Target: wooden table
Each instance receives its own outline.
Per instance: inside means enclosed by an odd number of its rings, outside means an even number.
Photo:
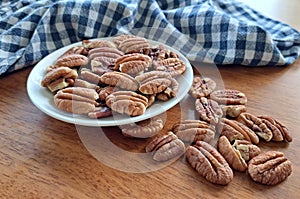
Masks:
[[[198,65],[195,69],[217,80],[219,86],[236,89],[245,92],[249,100],[247,107],[249,112],[256,114],[268,114],[278,119],[292,131],[293,140],[290,144],[273,142],[269,143],[261,142],[259,145],[263,151],[272,150],[282,151],[293,164],[293,173],[287,180],[276,186],[266,186],[253,182],[246,173],[234,172],[234,179],[228,186],[222,186],[211,184],[198,175],[189,165],[184,157],[160,169],[150,172],[142,172],[138,173],[126,172],[127,168],[125,163],[122,171],[115,169],[92,156],[84,145],[88,141],[85,139],[81,140],[77,131],[82,131],[84,127],[79,127],[56,120],[43,113],[32,104],[27,94],[26,87],[26,80],[32,68],[21,70],[5,76],[0,77],[0,90],[1,94],[0,103],[0,198],[143,198],[283,198],[298,198],[300,194],[300,160],[298,153],[300,153],[300,135],[298,131],[300,124],[299,118],[300,96],[299,90],[300,84],[300,59],[295,63],[287,67],[254,67],[232,66],[214,67],[206,65]],[[114,145],[131,153],[140,151],[146,140],[132,139],[123,137],[117,127],[104,128],[104,133],[100,134],[109,138]],[[174,122],[180,119],[193,117],[192,110],[192,99],[187,96],[181,103],[170,110],[166,113],[167,121],[164,130],[170,128]],[[88,128],[91,136],[97,134],[97,128]],[[86,135],[91,143],[97,141]],[[284,3],[297,1],[281,1]],[[108,147],[107,154],[111,154]]]

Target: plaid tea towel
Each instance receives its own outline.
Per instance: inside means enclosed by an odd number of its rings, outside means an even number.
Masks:
[[[25,67],[32,66],[44,57],[54,51],[69,44],[86,39],[105,37],[123,33],[133,34],[150,39],[159,41],[177,49],[185,55],[189,60],[217,64],[237,64],[253,66],[268,65],[287,65],[292,63],[299,57],[300,49],[300,34],[292,28],[282,23],[268,18],[255,11],[243,4],[233,0],[97,0],[2,0],[0,6],[0,75],[4,73],[17,70]]]

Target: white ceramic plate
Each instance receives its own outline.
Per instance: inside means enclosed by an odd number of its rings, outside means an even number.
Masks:
[[[163,45],[167,48],[175,52],[180,55],[181,59],[186,63],[187,69],[184,74],[177,78],[180,85],[179,91],[176,97],[173,98],[166,102],[157,101],[150,107],[146,111],[143,115],[134,117],[130,117],[125,115],[116,114],[110,117],[97,119],[90,119],[85,115],[81,115],[69,113],[61,110],[56,107],[53,101],[53,94],[47,89],[41,86],[41,81],[45,73],[46,67],[50,65],[54,64],[55,60],[66,51],[72,47],[83,45],[79,42],[64,47],[55,51],[44,58],[33,68],[28,78],[27,83],[27,91],[30,98],[34,105],[42,111],[52,117],[65,122],[86,126],[114,126],[128,124],[136,122],[150,118],[160,114],[166,111],[174,106],[181,101],[188,92],[193,80],[193,73],[192,68],[188,60],[178,51],[164,44]],[[148,40],[151,45],[154,46],[161,44],[161,43],[152,40]],[[107,40],[112,40],[112,38],[100,38]]]

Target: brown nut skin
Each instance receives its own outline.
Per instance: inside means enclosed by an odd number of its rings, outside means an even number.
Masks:
[[[248,172],[251,178],[256,182],[267,185],[275,185],[280,183],[286,179],[292,172],[292,163],[286,158],[282,152],[276,151],[269,151],[260,154],[249,161],[248,168]]]
[[[203,77],[197,76],[195,77],[194,77],[192,85],[189,91],[190,95],[197,99],[198,98],[204,97],[208,97],[212,91],[216,88],[216,82],[210,78],[206,77]]]
[[[246,171],[247,167],[247,164],[243,158],[240,152],[233,147],[230,143],[226,136],[221,136],[218,141],[218,149],[219,151],[223,156],[231,167],[236,170],[242,172]]]
[[[206,97],[202,97],[198,99],[196,99],[195,104],[195,108],[198,113],[199,113],[200,119],[209,123],[213,124],[217,124],[222,116],[223,116],[223,113],[221,108],[216,101],[210,99],[204,98]]]
[[[216,101],[220,104],[233,105],[243,105],[247,103],[247,98],[245,94],[237,90],[225,89],[223,90],[217,90],[213,91],[210,95],[210,98]]]
[[[152,152],[153,154],[152,158],[156,161],[162,162],[163,161],[167,161],[177,157],[180,157],[185,151],[185,147],[184,143],[180,140],[179,140],[175,134],[170,131],[165,134],[155,136],[147,145],[145,149],[146,152]]]
[[[155,117],[132,124],[124,125],[120,126],[123,135],[129,137],[142,138],[146,138],[151,137],[157,134],[163,128],[164,124],[164,123],[161,117],[157,116],[155,116]]]
[[[214,147],[207,143],[202,141],[198,141],[195,145],[187,147],[186,154],[187,159],[191,166],[203,177],[210,182],[215,184],[226,185],[232,181],[233,177],[233,172],[227,162],[224,158]]]

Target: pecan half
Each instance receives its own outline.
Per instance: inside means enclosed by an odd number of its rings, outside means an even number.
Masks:
[[[121,42],[118,46],[118,47],[122,52],[127,53],[134,53],[138,52],[138,53],[144,48],[149,48],[150,46],[149,42],[144,38],[136,36],[134,37],[127,38]]]
[[[81,79],[75,79],[74,86],[75,87],[81,87],[86,88],[93,89],[97,91],[100,87],[97,85]]]
[[[107,117],[112,116],[112,110],[106,106],[99,106],[97,107],[92,111],[88,113],[88,117],[94,119],[104,118]]]
[[[98,95],[96,91],[93,89],[84,88],[76,87],[68,87],[70,88],[65,88],[57,92],[54,97],[54,102],[57,107],[62,110],[73,113],[78,114],[86,114],[90,112],[95,110],[95,107],[99,104],[95,101],[98,99]]]
[[[247,167],[247,163],[246,162],[243,158],[240,152],[241,151],[236,150],[230,143],[226,136],[221,136],[218,141],[218,149],[219,151],[223,156],[231,167],[236,170],[242,172],[246,171]]]
[[[76,46],[74,47],[73,47],[68,50],[61,55],[58,59],[60,59],[60,58],[74,54],[76,54],[87,55],[88,53],[86,49],[82,46]]]
[[[177,138],[177,136],[170,131],[165,134],[155,136],[147,145],[145,149],[146,152],[152,152],[153,154],[153,159],[157,161],[165,161],[181,156],[185,151],[185,146],[183,142]]]
[[[114,111],[122,114],[126,114],[132,116],[136,116],[141,115],[145,112],[146,108],[148,105],[148,99],[145,97],[141,95],[131,91],[116,91],[111,94],[106,98],[106,102],[107,106],[111,108]]]
[[[209,143],[214,139],[215,135],[215,129],[206,122],[198,120],[184,120],[182,121],[177,123],[173,125],[172,131],[176,134],[178,138],[185,142],[192,143],[199,141],[204,141]]]
[[[98,90],[99,98],[99,100],[104,101],[106,100],[107,96],[111,94],[116,91],[118,91],[118,88],[117,87],[109,86],[105,86],[107,87],[103,87]]]
[[[43,87],[47,87],[51,92],[54,92],[61,89],[68,87],[70,84],[71,83],[67,80],[71,79],[74,81],[78,76],[77,71],[67,67],[58,67],[60,68],[56,68],[46,73],[41,82],[41,84]]]
[[[60,57],[62,58],[57,59],[55,66],[59,67],[63,66],[73,68],[73,67],[77,67],[86,66],[88,63],[88,58],[86,56],[78,54],[69,54],[71,55]]]
[[[80,76],[82,79],[94,84],[98,85],[101,84],[101,79],[99,75],[94,73],[89,70],[85,68],[82,68],[80,74]]]
[[[259,138],[254,131],[253,131],[248,127],[242,123],[239,122],[235,120],[231,120],[223,117],[217,125],[217,129],[220,134],[226,136],[229,140],[231,142],[235,140],[246,140],[251,142],[255,144],[258,144],[259,142]]]
[[[133,53],[131,54],[127,54],[120,57],[116,60],[116,64],[115,65],[114,70],[119,70],[124,73],[136,75],[137,74],[148,69],[151,65],[152,61],[150,57],[142,54],[137,53]]]
[[[122,134],[125,136],[139,138],[146,138],[151,137],[160,132],[162,129],[164,125],[164,122],[160,116],[155,116],[155,117],[145,120],[132,124],[124,125],[120,126],[121,131],[122,129]]]
[[[138,90],[139,85],[137,81],[134,78],[127,74],[119,72],[106,72],[108,73],[104,73],[101,77],[101,82],[107,84],[111,86],[116,86],[120,88],[129,90],[134,91]]]
[[[158,45],[158,46],[147,48],[142,49],[140,53],[141,53],[148,56],[153,60],[161,60],[169,58],[179,58],[179,55],[178,55],[174,52],[166,49],[164,45]]]
[[[264,139],[265,141],[269,141],[272,139],[273,135],[272,131],[268,128],[268,127],[261,119],[257,117],[252,114],[245,112],[246,113],[241,113],[237,119],[240,122],[244,124],[253,130],[259,137]]]
[[[221,105],[223,104],[220,105],[224,114],[224,115],[228,116],[232,118],[236,118],[237,117],[242,113],[247,111],[247,109],[245,105]]]
[[[210,98],[216,101],[221,104],[232,105],[237,105],[241,104],[242,105],[246,104],[247,100],[247,98],[245,94],[237,90],[225,89],[223,90],[217,90],[213,91],[210,95]]]
[[[250,160],[248,166],[248,172],[251,178],[256,182],[267,185],[275,185],[285,180],[292,172],[292,163],[286,158],[282,152],[276,151],[267,151],[269,152],[262,153],[255,157]]]
[[[197,76],[195,77],[194,77],[192,85],[189,91],[190,94],[195,98],[208,97],[212,91],[216,88],[216,82],[210,78],[206,77],[203,77]]]
[[[82,44],[86,49],[91,49],[95,48],[104,47],[116,48],[115,44],[113,42],[106,40],[84,40],[83,39]]]
[[[153,63],[155,70],[159,71],[163,71],[168,72],[170,73],[172,77],[175,77],[180,75],[184,73],[186,69],[186,64],[179,58],[168,58],[166,59],[155,61]]]
[[[139,82],[140,85],[138,90],[144,94],[155,94],[159,93],[163,91],[170,86],[172,82],[172,78],[169,73],[164,72],[152,71],[151,71],[135,77],[136,81]]]
[[[203,177],[210,182],[217,184],[224,185],[226,185],[233,180],[233,172],[227,162],[224,158],[214,147],[207,143],[203,141],[198,141],[195,145],[187,147],[186,154],[187,159],[191,166]]]
[[[263,122],[267,125],[272,132],[273,135],[272,140],[275,141],[280,141],[291,142],[292,140],[291,134],[286,126],[282,124],[277,120],[269,116],[258,116],[262,121]]]
[[[124,41],[127,39],[131,38],[135,38],[136,36],[134,35],[122,34],[120,35],[119,35],[113,38],[113,41],[115,45],[119,48],[119,45]]]
[[[161,92],[156,95],[156,98],[162,101],[167,101],[172,98],[176,96],[178,92],[179,88],[179,84],[175,78],[171,78],[171,85]]]
[[[223,113],[221,108],[216,101],[209,99],[208,99],[204,97],[200,97],[202,98],[196,99],[195,104],[195,108],[198,113],[199,113],[200,119],[202,119],[202,120],[212,124],[216,124],[218,123],[220,118],[222,117]]]

